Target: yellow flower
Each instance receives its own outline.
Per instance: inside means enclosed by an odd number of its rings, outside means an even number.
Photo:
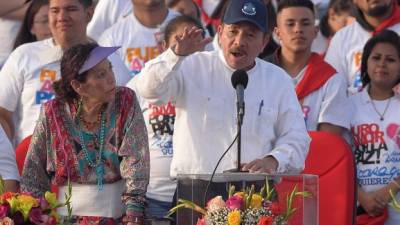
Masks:
[[[245,199],[246,195],[247,196],[245,192],[237,192],[233,195],[236,196],[238,196],[242,198],[243,199]]]
[[[17,196],[17,200],[21,203],[19,204],[26,205],[32,205],[30,206],[35,207],[39,206],[39,203],[37,199],[29,195],[22,194]]]
[[[234,210],[229,213],[227,217],[228,221],[228,225],[240,225],[241,221],[241,215],[239,210]]]
[[[253,194],[252,197],[250,204],[250,208],[255,208],[257,209],[262,207],[262,203],[263,199],[260,195],[256,194]]]
[[[39,206],[38,200],[32,197],[32,196],[21,194],[16,197],[19,203],[17,207],[17,210],[20,211],[23,215],[25,221],[27,221],[28,217],[29,217],[29,213],[32,208],[32,207],[36,207]]]
[[[51,192],[48,192],[48,190],[45,194],[45,198],[46,200],[49,204],[51,209],[57,208],[58,207],[58,203],[56,194]]]

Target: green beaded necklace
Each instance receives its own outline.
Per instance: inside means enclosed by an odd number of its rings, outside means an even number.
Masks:
[[[95,168],[97,179],[97,185],[100,191],[103,187],[103,181],[105,173],[104,166],[104,162],[102,159],[102,155],[104,148],[105,132],[106,122],[105,113],[104,109],[101,113],[100,128],[100,141],[99,151],[97,155],[96,156],[96,162],[93,162],[93,161],[89,156],[86,144],[83,136],[82,127],[81,114],[80,116],[82,109],[82,101],[79,101],[78,106],[76,117],[79,130],[78,131],[80,140],[80,144],[84,154],[85,158],[87,161],[90,167]]]

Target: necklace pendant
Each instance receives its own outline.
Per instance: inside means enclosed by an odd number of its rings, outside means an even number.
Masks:
[[[384,121],[384,118],[382,117],[380,117],[380,121]]]
[[[102,190],[103,188],[103,182],[105,171],[104,172],[104,167],[103,163],[101,163],[97,165],[96,168],[97,184],[99,190]]]

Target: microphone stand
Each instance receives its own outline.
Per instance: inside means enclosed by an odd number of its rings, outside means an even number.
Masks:
[[[237,146],[238,153],[237,154],[237,163],[236,172],[240,172],[241,170],[241,133],[241,129],[243,122],[244,112],[244,108],[245,106],[243,101],[243,108],[239,106],[239,101],[237,104],[237,120],[238,118],[237,125],[237,131],[238,135]]]

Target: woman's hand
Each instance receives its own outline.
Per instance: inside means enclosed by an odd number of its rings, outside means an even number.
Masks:
[[[365,192],[361,190],[359,190],[358,196],[358,200],[361,205],[366,212],[371,216],[378,216],[382,214],[384,209],[387,207],[387,203],[379,200],[381,198],[377,196],[376,192]]]

